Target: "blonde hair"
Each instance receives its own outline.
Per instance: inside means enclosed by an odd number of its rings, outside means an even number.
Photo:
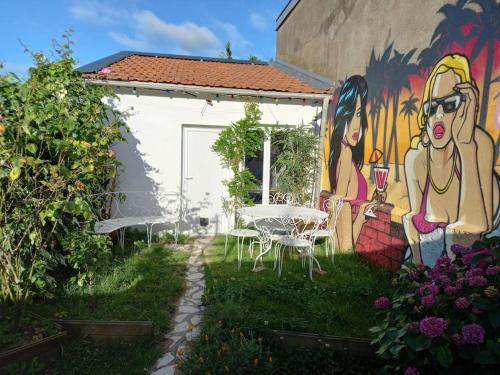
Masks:
[[[418,123],[421,133],[412,138],[411,145],[412,148],[417,148],[422,136],[425,132],[426,121],[423,120],[428,116],[424,111],[424,104],[430,100],[432,91],[438,74],[442,74],[450,70],[451,70],[460,77],[462,83],[471,82],[470,66],[467,57],[459,54],[453,54],[445,56],[438,61],[429,75],[425,83],[422,100],[421,103],[417,118]]]

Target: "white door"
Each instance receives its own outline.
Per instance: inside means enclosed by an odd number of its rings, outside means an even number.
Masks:
[[[222,182],[230,176],[229,170],[221,165],[219,156],[210,149],[216,140],[222,128],[217,127],[189,126],[183,126],[183,151],[182,182],[184,214],[188,232],[198,235],[208,235],[225,232],[228,228],[228,219],[224,213],[222,206],[223,197],[227,197],[226,189]]]

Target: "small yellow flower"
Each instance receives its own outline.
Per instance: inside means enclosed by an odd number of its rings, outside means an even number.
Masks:
[[[204,336],[205,341],[209,342],[207,341],[209,341],[209,336],[207,335]]]
[[[273,361],[273,359],[271,355],[268,360],[269,363],[272,363]]]
[[[0,123],[0,136],[1,136],[5,133],[6,129],[5,125],[2,123]]]
[[[254,364],[256,367],[259,363],[259,360],[260,359],[256,358],[254,360]]]

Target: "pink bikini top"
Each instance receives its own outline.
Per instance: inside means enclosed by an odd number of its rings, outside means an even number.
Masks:
[[[430,178],[427,172],[427,176],[422,198],[420,209],[418,213],[412,217],[412,221],[417,231],[422,234],[427,234],[433,231],[437,228],[444,228],[449,224],[444,222],[432,222],[425,219],[427,204],[427,197],[429,189],[430,182]],[[455,166],[455,174],[460,180],[461,174],[456,165]]]
[[[352,160],[357,176],[358,185],[358,189],[356,198],[350,200],[351,204],[359,204],[366,201],[367,199],[367,183],[365,178],[361,172],[358,166],[355,162],[356,161]],[[341,142],[346,146],[348,146],[347,141],[346,143],[343,139]]]

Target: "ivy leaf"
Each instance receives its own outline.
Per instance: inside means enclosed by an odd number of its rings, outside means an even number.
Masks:
[[[16,180],[20,177],[21,171],[20,167],[16,166],[12,168],[9,174],[9,177],[11,181],[15,181]]]
[[[449,348],[446,346],[440,346],[437,350],[437,359],[438,361],[442,366],[447,368],[450,367],[453,361],[453,355]]]
[[[26,146],[26,150],[32,154],[36,154],[36,153],[38,149],[38,148],[35,144],[31,143],[28,143]]]

